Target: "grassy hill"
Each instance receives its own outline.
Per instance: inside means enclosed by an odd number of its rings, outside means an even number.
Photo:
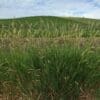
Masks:
[[[45,16],[41,16],[37,17],[30,17],[14,19],[6,19],[0,20],[0,100],[4,99],[5,100],[85,100],[100,100],[100,20],[80,18],[72,18]]]
[[[92,36],[96,36],[96,37],[100,36],[100,20],[89,19],[81,18],[66,18],[47,16],[48,17],[43,16],[39,16],[37,17],[30,17],[14,19],[0,20],[0,32],[1,34],[5,34],[5,32],[8,36],[9,33],[13,33],[13,34],[15,33],[17,36],[17,34],[21,35],[26,36],[29,34],[30,34],[35,37],[53,37],[64,36],[68,35],[73,37],[78,36],[87,37]],[[14,32],[12,31],[16,31]]]

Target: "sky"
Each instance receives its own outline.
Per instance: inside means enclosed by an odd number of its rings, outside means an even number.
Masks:
[[[14,18],[19,17],[36,16],[62,16],[67,17],[65,16],[69,17],[71,16],[72,17],[82,17],[91,18],[100,19],[100,0],[0,0],[0,18]]]

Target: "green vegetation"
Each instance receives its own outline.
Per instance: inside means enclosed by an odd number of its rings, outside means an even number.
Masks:
[[[83,97],[86,97],[86,100],[91,100],[89,99],[97,97],[97,100],[99,100],[100,96],[100,54],[100,30],[99,28],[100,24],[100,20],[87,19],[83,18],[71,18],[49,17],[32,17],[30,18],[11,19],[5,20],[0,20],[0,27],[1,25],[0,34],[0,97],[9,100],[83,100]]]
[[[67,35],[68,37],[68,35],[73,37],[80,36],[85,37],[94,36],[98,36],[96,37],[100,36],[100,20],[84,19],[83,17],[82,19],[78,18],[68,18],[52,17],[31,17],[29,18],[21,18],[17,19],[1,20],[0,23],[1,31],[1,35],[8,35],[8,34],[12,35],[12,33],[16,35],[25,36],[25,37],[30,35],[36,37],[52,37],[63,36]],[[14,30],[11,29],[13,28]]]

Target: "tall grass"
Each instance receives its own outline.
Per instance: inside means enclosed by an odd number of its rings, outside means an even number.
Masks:
[[[100,46],[99,48],[100,42],[99,37],[100,35],[99,22],[96,21],[90,22],[91,20],[84,19],[84,20],[81,19],[79,20],[71,18],[68,19],[52,17],[44,17],[42,20],[42,17],[37,17],[35,18],[21,19],[2,21],[4,25],[3,27],[0,23],[1,27],[0,34],[0,95],[3,99],[10,100],[66,100],[81,100],[82,96],[86,96],[89,94],[90,96],[99,94],[98,92],[100,89]],[[6,30],[5,25],[7,25]]]
[[[82,19],[78,20],[78,18],[72,18],[74,19],[68,18],[51,17],[34,17],[32,18],[15,19],[13,20],[0,20],[0,35],[10,35],[14,34],[20,36],[26,37],[30,35],[30,36],[37,37],[51,37],[68,36],[75,37],[79,36],[84,37],[96,36],[96,37],[100,36],[100,27],[99,29],[100,25],[100,20],[96,21],[97,20],[86,20],[85,22],[84,18],[82,21]]]
[[[17,92],[19,92],[23,94],[21,95],[26,95],[33,98],[32,100],[38,98],[45,100],[61,100],[59,99],[67,100],[65,99],[72,100],[78,100],[79,97],[81,92],[91,91],[92,89],[95,93],[95,89],[99,88],[100,78],[100,72],[99,74],[100,68],[99,68],[100,63],[99,58],[100,60],[100,56],[98,56],[100,52],[96,50],[92,50],[91,48],[86,48],[74,47],[66,45],[62,46],[53,46],[45,48],[38,49],[38,48],[29,47],[22,49],[16,48],[18,49],[13,48],[9,48],[6,50],[4,49],[0,50],[0,79],[1,93],[5,94],[6,93],[9,95],[15,96]],[[15,91],[15,95],[14,94]]]

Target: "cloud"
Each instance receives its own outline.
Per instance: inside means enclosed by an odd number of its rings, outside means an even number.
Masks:
[[[99,15],[100,9],[100,0],[9,0],[9,3],[8,0],[0,0],[0,18],[6,18],[6,17],[10,18],[16,16],[16,17],[27,16],[45,15],[49,15],[64,16],[80,16],[84,17],[82,16],[93,18],[100,18],[100,13]]]
[[[91,18],[95,18],[100,19],[100,9],[97,9],[93,10],[89,12],[84,14],[83,16],[86,17]]]
[[[8,0],[1,0],[0,2],[1,8],[15,8],[20,9],[26,7],[27,8],[29,6],[34,5],[35,1],[36,0],[9,0],[9,3]]]

